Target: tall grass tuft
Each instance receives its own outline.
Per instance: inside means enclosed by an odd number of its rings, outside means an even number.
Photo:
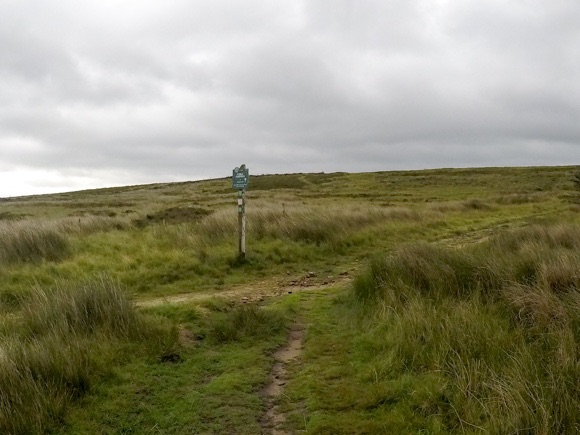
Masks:
[[[127,298],[116,282],[106,277],[101,277],[74,287],[68,287],[64,286],[52,291],[47,291],[40,288],[33,292],[27,302],[22,306],[26,329],[33,335],[40,334],[44,331],[59,331],[62,335],[71,334],[92,334],[96,332],[112,337],[129,338],[138,337],[140,332],[140,322],[132,303]]]
[[[50,334],[46,336],[26,341],[13,337],[4,342],[2,352],[0,370],[0,431],[4,433],[16,434],[33,433],[46,433],[52,422],[61,420],[71,399],[79,397],[89,389],[96,367],[95,361],[90,357],[91,345],[78,339],[64,340],[57,335]]]
[[[338,207],[330,208],[302,207],[286,211],[273,209],[258,210],[248,217],[250,232],[259,238],[264,237],[285,237],[291,240],[318,243],[332,241],[342,236],[372,225],[389,220],[399,220],[403,219],[414,220],[419,218],[419,213],[406,209],[387,209],[375,207],[356,208],[352,207]]]
[[[247,211],[247,230],[250,237],[261,239],[266,237],[277,238],[286,238],[297,242],[321,243],[333,241],[345,235],[372,225],[391,220],[421,220],[421,214],[411,209],[370,207],[361,208],[349,207],[307,207],[303,206],[283,209],[266,206],[261,206]],[[199,226],[199,234],[210,240],[219,239],[236,234],[237,228],[237,217],[227,209],[213,214],[203,219]]]
[[[502,233],[499,237],[492,238],[491,245],[496,251],[501,252],[516,253],[530,245],[542,246],[551,250],[555,248],[576,249],[580,248],[580,226],[562,224],[560,225],[537,225],[539,224]]]
[[[535,225],[502,234],[477,246],[454,249],[424,244],[403,246],[388,256],[376,259],[354,284],[354,296],[363,304],[366,313],[374,311],[377,319],[389,327],[377,329],[379,349],[391,364],[391,377],[403,376],[407,373],[437,375],[443,387],[426,402],[416,406],[416,411],[430,410],[440,415],[447,431],[476,431],[503,433],[574,434],[580,430],[580,291],[580,227],[572,225]],[[410,396],[400,400],[414,401]]]
[[[65,258],[70,252],[70,245],[67,236],[60,231],[57,227],[49,223],[24,220],[13,222],[0,222],[0,263],[7,264],[21,262],[37,262],[43,260],[56,261]]]
[[[0,349],[0,433],[18,434],[31,433],[46,433],[64,417],[67,408],[71,401],[83,396],[90,388],[96,378],[107,372],[109,365],[117,358],[128,339],[143,341],[156,352],[163,352],[175,345],[177,340],[176,331],[154,323],[135,311],[132,304],[113,280],[102,277],[78,287],[63,287],[51,292],[37,288],[22,306],[22,310],[13,322],[19,325],[3,329],[4,339]]]
[[[66,234],[77,235],[87,235],[99,232],[127,229],[130,225],[127,219],[115,217],[88,215],[89,216],[63,218],[55,221],[53,223],[58,229]]]
[[[381,299],[395,303],[403,303],[415,295],[420,295],[425,298],[436,299],[449,296],[462,297],[470,294],[479,288],[486,289],[495,285],[497,281],[501,279],[494,275],[488,263],[479,263],[473,255],[450,249],[424,243],[399,247],[391,256],[375,259],[367,273],[359,276],[354,284],[355,294],[360,301],[374,301]]]
[[[70,236],[82,236],[101,231],[126,228],[128,224],[123,219],[93,216],[77,218],[70,217],[51,221],[41,221],[29,219],[16,221],[0,221],[0,264],[10,264],[22,262],[29,262],[36,263],[44,260],[51,261],[59,261],[69,256],[71,252]]]
[[[219,240],[236,234],[237,230],[237,216],[229,210],[221,210],[203,218],[202,220],[198,225],[199,234],[210,241]]]
[[[210,326],[209,331],[209,335],[215,342],[222,343],[236,341],[245,338],[259,339],[281,331],[285,328],[286,321],[282,315],[277,312],[264,310],[254,305],[243,305],[234,308],[223,315],[216,318]]]

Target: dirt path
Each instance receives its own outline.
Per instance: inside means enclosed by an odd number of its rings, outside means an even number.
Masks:
[[[323,279],[317,277],[311,272],[298,279],[276,280],[270,280],[246,284],[242,286],[238,286],[228,290],[215,290],[162,297],[151,299],[136,301],[135,306],[144,308],[153,307],[165,304],[175,304],[207,300],[215,297],[233,300],[237,300],[241,302],[255,302],[262,301],[269,298],[300,291],[317,291],[352,280],[351,276],[346,272],[340,275]]]
[[[274,355],[275,361],[269,376],[269,382],[262,391],[262,395],[267,409],[261,421],[262,434],[275,435],[288,435],[281,427],[285,421],[285,416],[279,409],[278,400],[282,396],[287,379],[288,365],[293,361],[299,358],[302,353],[305,332],[303,327],[298,324],[293,324],[287,344],[279,349]]]
[[[136,302],[137,307],[153,307],[169,303],[174,304],[201,301],[215,297],[228,299],[243,303],[248,303],[262,301],[268,298],[277,297],[301,291],[320,291],[337,285],[344,284],[352,280],[350,273],[345,272],[335,276],[323,278],[317,277],[315,273],[310,272],[300,278],[296,279],[290,278],[257,282],[223,291],[216,290],[207,292],[178,295],[146,300]],[[268,383],[261,392],[261,396],[264,402],[266,410],[260,421],[263,435],[289,435],[282,428],[285,421],[285,415],[279,408],[279,401],[283,394],[288,374],[288,368],[295,360],[299,359],[302,353],[305,333],[304,326],[296,322],[292,326],[286,343],[273,354],[275,362],[270,372]],[[196,339],[187,335],[187,330],[182,330],[179,338],[185,342],[192,342]]]
[[[505,218],[499,221],[494,222],[490,222],[481,227],[473,229],[466,229],[460,234],[447,237],[437,240],[438,243],[451,247],[460,248],[466,246],[484,242],[497,235],[499,231],[506,230],[512,230],[521,227],[526,226],[530,220],[553,215],[558,211],[549,211],[547,212],[535,212],[528,215],[520,216],[513,218]]]

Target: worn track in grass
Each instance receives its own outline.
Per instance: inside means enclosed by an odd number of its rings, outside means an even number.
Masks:
[[[282,427],[287,417],[280,410],[277,402],[283,394],[285,385],[287,380],[288,366],[291,362],[300,358],[303,348],[303,342],[305,333],[303,325],[296,323],[292,325],[287,343],[276,351],[274,355],[275,361],[269,376],[269,381],[262,391],[262,396],[267,409],[261,420],[262,434],[275,435],[285,435],[288,433]]]
[[[238,301],[243,303],[258,302],[270,298],[301,291],[315,291],[322,290],[343,283],[348,282],[352,279],[351,274],[346,272],[340,275],[323,279],[308,274],[298,279],[273,279],[240,285],[227,290],[221,290],[217,289],[212,291],[189,293],[143,300],[137,300],[135,303],[137,307],[146,308],[154,307],[166,304],[175,304],[201,301],[214,298],[220,298]]]
[[[231,300],[237,303],[254,303],[300,291],[322,291],[331,287],[348,284],[352,279],[352,275],[356,274],[356,269],[350,268],[350,272],[331,277],[322,278],[311,272],[299,278],[293,278],[286,276],[278,277],[238,286],[225,290],[217,290],[171,296],[146,300],[136,301],[136,305],[143,308],[159,306],[165,304],[176,304],[194,302],[199,302],[216,297]],[[270,371],[268,382],[260,394],[264,404],[265,411],[260,420],[261,431],[263,435],[286,435],[290,433],[284,430],[286,415],[280,410],[279,401],[283,396],[290,366],[301,358],[305,334],[305,327],[295,318],[290,331],[287,342],[273,354],[274,363]],[[512,221],[500,222],[461,233],[454,237],[440,239],[436,243],[457,247],[483,242],[493,236],[498,230],[520,226],[525,223],[525,219],[518,219]]]
[[[300,291],[321,291],[334,286],[347,283],[352,279],[348,273],[321,280],[310,273],[299,279],[289,279],[274,281],[264,281],[224,291],[219,291],[179,295],[136,302],[137,307],[153,307],[165,304],[175,304],[201,301],[217,297],[233,300],[239,303],[248,303],[262,301],[268,298],[278,297]],[[268,383],[260,393],[265,407],[265,411],[260,420],[261,431],[263,435],[285,435],[289,434],[283,428],[286,417],[279,407],[278,401],[283,395],[286,382],[288,378],[288,367],[294,361],[301,357],[305,332],[304,326],[295,319],[291,327],[287,342],[276,351],[273,355],[275,361],[270,371]],[[181,337],[182,340],[189,340],[189,337]]]

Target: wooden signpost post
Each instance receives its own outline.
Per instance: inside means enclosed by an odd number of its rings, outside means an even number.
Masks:
[[[239,259],[244,261],[246,254],[246,225],[245,202],[245,191],[247,188],[249,181],[249,171],[244,164],[233,170],[232,183],[232,187],[238,190],[238,229],[239,239],[238,243],[239,249]]]

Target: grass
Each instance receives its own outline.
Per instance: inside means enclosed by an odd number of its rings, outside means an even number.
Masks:
[[[296,206],[285,208],[268,206],[262,204],[247,213],[248,226],[247,227],[248,237],[254,239],[281,238],[296,242],[306,242],[318,244],[338,240],[366,227],[394,220],[419,220],[422,216],[416,211],[404,208],[358,207],[349,206],[337,207]],[[237,235],[237,221],[231,213],[225,210],[204,220],[200,225],[199,232],[208,242],[229,236]]]
[[[203,305],[164,305],[147,309],[148,315],[163,315],[182,325],[181,333],[182,343],[178,358],[160,364],[155,360],[134,359],[114,372],[114,376],[101,385],[69,414],[62,428],[62,433],[114,433],[138,430],[165,433],[260,433],[259,419],[264,409],[259,393],[266,381],[272,362],[272,352],[286,340],[288,322],[294,309],[292,304],[285,300],[273,307],[262,308],[252,305],[238,306],[219,298]]]
[[[87,283],[81,288],[62,288],[54,292],[48,292],[38,289],[32,293],[12,321],[4,324],[2,334],[4,339],[0,352],[2,363],[0,369],[0,432],[5,433],[43,433],[53,429],[56,424],[61,424],[70,406],[89,392],[93,384],[102,376],[107,374],[109,364],[120,359],[122,353],[131,343],[148,342],[145,347],[163,353],[173,346],[175,338],[170,329],[137,313],[118,286],[111,280],[101,278]]]
[[[295,174],[252,177],[247,195],[248,249],[246,262],[237,262],[236,194],[229,179],[126,187],[7,199],[0,203],[0,316],[6,372],[20,373],[20,377],[8,377],[3,391],[38,399],[5,419],[16,422],[11,432],[96,433],[259,433],[265,404],[260,392],[267,381],[275,349],[285,342],[290,322],[303,322],[307,334],[303,358],[289,365],[289,378],[280,404],[287,416],[286,429],[292,433],[575,433],[578,428],[578,333],[579,238],[577,194],[572,179],[577,167],[448,169],[357,174]],[[299,292],[356,275],[354,287],[324,286],[325,291]],[[280,295],[257,304],[241,304],[241,294],[257,300],[257,294]],[[137,298],[143,307],[135,310],[127,295]]]
[[[375,381],[380,384],[405,382],[409,373],[419,378],[426,376],[435,380],[425,403],[416,403],[414,398],[401,394],[395,402],[399,405],[406,402],[415,418],[436,414],[436,426],[446,433],[478,430],[493,433],[512,433],[526,429],[536,433],[576,433],[580,427],[578,383],[580,376],[579,350],[580,298],[578,275],[580,257],[577,252],[580,228],[575,225],[541,226],[537,225],[501,235],[476,246],[459,250],[422,244],[404,246],[385,259],[377,260],[354,282],[353,297],[362,304],[360,310],[373,316],[376,323],[367,354],[381,370],[375,369]],[[391,412],[388,406],[380,406],[387,415]]]
[[[284,331],[287,320],[278,313],[261,310],[254,305],[243,305],[233,309],[225,315],[213,320],[208,332],[208,337],[219,343],[225,343],[239,341],[242,337],[261,338],[266,338],[270,335],[277,335]]]
[[[54,226],[49,224],[40,223],[31,224],[27,222],[2,222],[0,225],[0,237],[3,243],[0,247],[0,264],[8,264],[20,262],[38,262],[43,260],[56,261],[65,258],[70,252],[70,248],[67,237]]]
[[[26,319],[23,329],[33,336],[40,334],[44,331],[55,331],[64,336],[68,334],[92,334],[98,332],[112,337],[129,339],[139,337],[142,329],[139,318],[133,306],[132,302],[128,300],[117,284],[109,278],[99,277],[83,285],[72,288],[62,287],[49,291],[39,288],[33,291],[21,308],[22,316]]]
[[[43,261],[58,261],[62,260],[71,254],[70,235],[85,236],[93,233],[126,228],[126,223],[122,220],[92,216],[83,218],[66,218],[49,221],[38,221],[29,219],[4,222],[0,221],[0,237],[2,241],[0,248],[0,264],[23,263],[37,263]]]

